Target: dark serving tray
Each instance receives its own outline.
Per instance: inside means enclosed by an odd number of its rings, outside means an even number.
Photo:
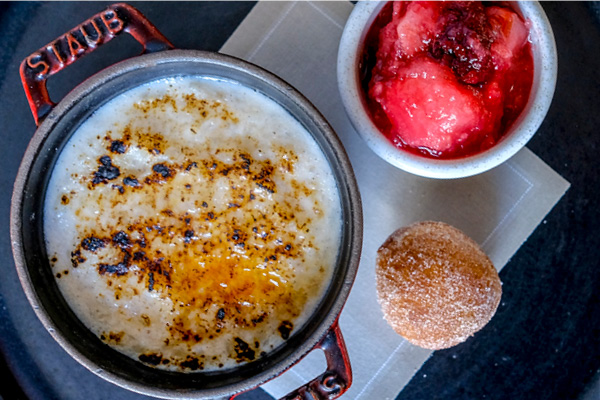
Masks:
[[[554,29],[559,54],[559,73],[555,97],[548,116],[528,147],[571,183],[571,188],[500,273],[504,284],[503,305],[493,320],[476,338],[454,348],[434,353],[399,395],[397,399],[600,399],[600,178],[600,3],[551,2],[543,4]],[[8,228],[12,185],[22,156],[35,128],[19,78],[18,65],[29,54],[105,7],[107,2],[20,3],[0,3],[0,177],[0,260],[0,366],[0,396],[7,399],[141,399],[145,397],[119,388],[100,379],[73,360],[56,344],[35,316],[20,286],[13,263]],[[253,2],[232,3],[136,2],[137,6],[176,47],[217,51],[253,7]],[[100,69],[139,52],[136,42],[125,39],[125,44],[106,44],[111,50],[95,52],[48,81],[51,95],[58,100],[78,83]],[[238,397],[249,400],[271,399],[262,389]]]

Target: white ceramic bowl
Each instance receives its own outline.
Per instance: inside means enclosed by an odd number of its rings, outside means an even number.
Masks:
[[[365,38],[369,29],[386,2],[360,2],[356,5],[347,22],[340,42],[337,69],[339,90],[346,111],[354,127],[372,150],[389,163],[403,170],[421,176],[435,178],[458,178],[470,176],[492,169],[507,160],[521,149],[537,131],[549,109],[555,89],[557,70],[557,56],[554,36],[549,22],[539,2],[520,1],[516,3],[521,14],[529,23],[534,65],[534,74],[530,97],[523,111],[499,142],[486,151],[467,157],[456,159],[434,159],[423,157],[395,147],[380,131],[372,121],[368,114],[360,85],[359,64]]]

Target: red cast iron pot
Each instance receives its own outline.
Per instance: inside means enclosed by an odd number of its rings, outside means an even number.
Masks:
[[[114,4],[26,58],[21,65],[21,77],[32,112],[38,127],[26,151],[15,182],[11,208],[11,239],[17,271],[27,297],[38,317],[51,335],[71,356],[98,376],[132,391],[164,398],[232,398],[281,374],[314,349],[323,349],[327,362],[327,371],[288,395],[284,399],[333,399],[345,392],[351,384],[351,370],[347,353],[337,320],[348,295],[357,271],[362,241],[362,213],[359,193],[350,162],[337,136],[319,112],[301,95],[289,85],[269,72],[241,60],[215,53],[190,50],[173,50],[172,44],[137,10],[126,4]],[[182,75],[202,75],[237,82],[263,93],[283,106],[309,131],[324,153],[334,172],[342,204],[343,232],[334,275],[321,302],[306,324],[298,329],[281,347],[253,362],[222,371],[185,373],[169,372],[152,368],[125,356],[105,344],[83,325],[68,306],[57,287],[46,254],[43,232],[43,206],[46,186],[56,160],[69,138],[82,122],[99,107],[119,94],[142,84],[165,77]],[[87,79],[56,104],[50,100],[46,86],[46,79],[123,32],[130,33],[144,48],[143,54],[118,63]]]

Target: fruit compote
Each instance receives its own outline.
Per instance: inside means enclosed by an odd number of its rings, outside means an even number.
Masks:
[[[429,157],[446,159],[465,157],[492,148],[515,121],[527,103],[533,80],[533,60],[527,23],[506,3],[456,2],[415,2],[390,2],[382,10],[367,35],[362,62],[362,84],[371,118],[395,146]]]

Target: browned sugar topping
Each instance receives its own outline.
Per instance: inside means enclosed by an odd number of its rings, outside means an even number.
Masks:
[[[94,204],[95,213],[84,207],[74,210],[86,227],[71,254],[70,263],[73,269],[92,259],[97,273],[114,291],[115,301],[125,303],[140,292],[127,284],[132,278],[149,292],[171,300],[173,317],[167,325],[169,336],[164,342],[168,345],[200,343],[241,327],[255,327],[267,323],[272,315],[282,321],[273,333],[287,340],[294,328],[293,320],[300,315],[310,294],[293,286],[294,262],[305,263],[305,252],[318,250],[315,238],[310,231],[311,220],[321,218],[323,211],[317,201],[308,214],[299,201],[313,194],[313,189],[292,178],[285,188],[291,191],[284,202],[273,202],[270,197],[282,190],[279,185],[286,173],[294,171],[298,158],[294,151],[283,147],[276,148],[277,164],[268,159],[257,159],[242,149],[245,138],[233,139],[230,147],[220,147],[199,153],[192,147],[172,142],[164,135],[146,126],[139,128],[130,123],[121,130],[111,130],[98,137],[105,142],[106,153],[98,158],[96,170],[86,176],[71,176],[87,187],[85,204]],[[198,125],[204,118],[217,118],[234,125],[239,119],[221,102],[198,99],[193,94],[185,96],[185,109],[198,115]],[[126,160],[131,151],[143,151],[160,158],[177,146],[185,156],[177,162],[157,160],[150,168],[139,170],[128,168]],[[187,370],[204,369],[203,355],[191,354],[183,360],[165,357],[159,352],[149,351],[139,356],[139,360],[150,365],[175,363]],[[264,352],[258,341],[251,343],[236,337],[231,356],[240,362],[253,360]],[[156,110],[177,109],[177,102],[168,95],[160,98],[135,104],[134,108],[146,114]],[[100,339],[118,345],[124,337],[124,332],[105,332]],[[143,326],[155,328],[157,324],[147,316],[141,315]],[[61,205],[67,207],[74,193],[63,193]],[[322,279],[328,267],[316,265],[317,279]],[[217,311],[209,321],[204,314],[216,307]],[[50,263],[59,264],[57,256]],[[151,211],[139,213],[138,208]]]

